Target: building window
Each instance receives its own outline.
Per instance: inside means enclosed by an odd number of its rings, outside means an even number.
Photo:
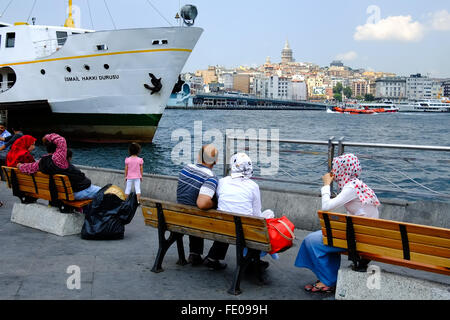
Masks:
[[[104,44],[100,44],[102,45],[97,45],[96,47],[98,51],[103,51],[108,49],[108,47]]]
[[[65,43],[67,39],[67,32],[63,31],[56,31],[57,41],[57,42],[59,46],[63,46]]]
[[[7,33],[6,36],[6,48],[13,48],[15,45],[15,33]]]

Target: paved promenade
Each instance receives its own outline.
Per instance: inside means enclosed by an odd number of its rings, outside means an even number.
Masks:
[[[163,264],[164,272],[157,274],[151,272],[158,248],[156,228],[145,227],[140,207],[131,223],[126,226],[125,239],[116,241],[92,241],[82,240],[79,235],[61,237],[19,225],[10,222],[11,211],[14,203],[18,201],[7,188],[4,182],[0,182],[0,199],[5,205],[0,208],[0,300],[35,299],[85,299],[89,300],[106,299],[194,300],[334,300],[334,295],[310,294],[304,292],[303,286],[316,280],[314,274],[308,270],[296,268],[293,264],[302,240],[309,232],[296,229],[295,246],[280,255],[280,260],[273,260],[269,257],[263,258],[271,263],[266,272],[270,283],[263,286],[257,285],[252,278],[244,278],[241,283],[242,295],[234,296],[227,293],[233,275],[235,263],[235,246],[230,246],[225,262],[229,265],[224,271],[211,271],[204,267],[180,266],[176,265],[177,255],[175,244],[168,252]],[[67,279],[72,275],[67,272],[67,268],[72,265],[79,266],[81,271],[81,289],[67,289]],[[403,273],[421,276],[433,280],[448,281],[447,277],[401,268],[386,266],[390,270],[399,270]],[[213,242],[205,240],[205,253]],[[188,247],[188,240],[186,236],[184,240],[186,256]],[[348,265],[347,257],[343,256],[342,265]]]

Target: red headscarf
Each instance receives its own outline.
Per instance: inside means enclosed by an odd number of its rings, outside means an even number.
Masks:
[[[29,147],[35,143],[36,139],[29,135],[24,135],[15,141],[12,146],[10,151],[8,153],[6,159],[7,166],[16,167],[18,163],[31,163],[35,161],[34,157],[31,154],[28,150]]]

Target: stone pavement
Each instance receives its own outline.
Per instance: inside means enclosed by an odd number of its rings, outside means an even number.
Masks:
[[[280,254],[280,260],[273,260],[269,257],[263,258],[271,263],[267,271],[270,283],[263,286],[256,285],[251,278],[244,278],[241,282],[242,295],[234,296],[227,293],[233,276],[235,261],[235,246],[230,246],[225,262],[229,265],[224,271],[211,271],[204,267],[178,266],[176,246],[170,248],[163,262],[164,272],[158,274],[151,272],[158,248],[157,230],[144,225],[143,217],[139,207],[132,222],[126,226],[125,239],[116,241],[90,241],[81,239],[79,235],[61,237],[12,223],[10,219],[13,204],[18,201],[7,188],[4,182],[0,182],[0,200],[5,204],[0,209],[0,300],[36,299],[91,300],[137,300],[144,299],[155,300],[334,300],[334,295],[307,294],[302,287],[317,280],[310,270],[295,268],[293,264],[302,240],[310,231],[296,230],[295,246],[287,251]],[[67,280],[73,273],[67,273],[67,268],[72,265],[79,266],[81,273],[81,288],[69,290],[67,286]],[[447,277],[401,268],[400,272],[423,276],[428,279],[447,280]],[[205,254],[209,249],[212,241],[205,241]],[[184,240],[186,256],[188,248],[188,240],[186,236]],[[347,257],[343,255],[342,266],[348,265]]]

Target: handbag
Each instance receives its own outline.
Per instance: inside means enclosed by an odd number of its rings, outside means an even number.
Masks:
[[[295,226],[285,215],[280,218],[276,218],[266,219],[270,242],[271,244],[271,250],[269,253],[271,254],[284,251],[291,247],[295,238],[294,230]]]

